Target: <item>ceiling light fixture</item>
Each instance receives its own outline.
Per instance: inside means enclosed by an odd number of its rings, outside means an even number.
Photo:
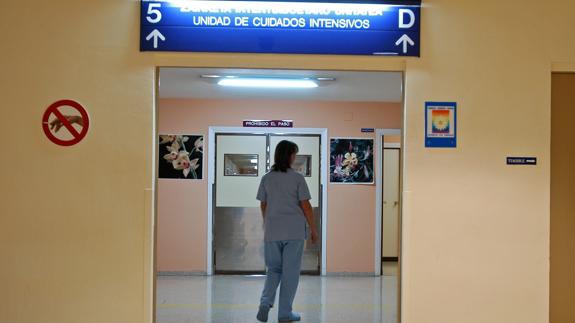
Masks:
[[[275,78],[233,77],[226,77],[219,80],[217,84],[221,86],[232,87],[264,88],[282,88],[286,89],[305,88],[318,88],[318,83],[315,79],[299,78]]]

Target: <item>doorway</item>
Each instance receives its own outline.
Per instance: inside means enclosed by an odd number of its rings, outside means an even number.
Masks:
[[[194,171],[185,176],[180,168],[175,177],[158,177],[156,256],[157,322],[174,322],[183,315],[209,321],[233,311],[219,306],[224,303],[234,306],[233,315],[243,321],[253,320],[252,305],[257,301],[263,279],[262,234],[260,210],[255,195],[261,177],[273,163],[272,153],[279,140],[287,139],[296,142],[300,149],[300,158],[295,166],[305,177],[313,196],[311,200],[322,243],[306,245],[303,273],[301,287],[309,298],[299,300],[309,305],[302,312],[314,321],[320,322],[329,317],[349,314],[337,304],[361,302],[368,305],[355,313],[357,321],[399,322],[400,269],[395,276],[381,276],[382,250],[387,243],[382,243],[381,218],[382,208],[376,206],[383,193],[381,179],[383,152],[383,136],[368,129],[393,129],[393,133],[401,134],[403,107],[403,75],[399,72],[312,71],[215,68],[161,68],[158,101],[158,135],[161,142],[177,136],[181,151],[192,154],[186,163],[165,163],[170,147],[163,143],[157,162],[167,168],[193,166]],[[299,77],[317,82],[315,90],[224,88],[217,83],[227,75],[258,77],[290,78]],[[293,128],[256,128],[248,126],[259,120],[289,120]],[[335,178],[330,181],[331,173],[343,166],[341,155],[352,166],[345,181]],[[332,145],[344,139],[354,143],[344,147]],[[361,148],[354,160],[352,150]],[[360,170],[357,182],[353,173]],[[372,165],[365,161],[374,157]]]
[[[311,193],[311,199],[317,232],[322,232],[322,204],[321,199],[323,187],[321,180],[322,169],[321,156],[327,154],[322,150],[320,134],[298,134],[295,128],[293,134],[283,134],[276,131],[259,133],[252,132],[230,133],[215,131],[215,160],[207,165],[215,165],[215,169],[209,169],[215,176],[212,210],[213,237],[207,239],[213,242],[212,250],[213,258],[212,268],[215,274],[265,274],[262,221],[259,203],[255,198],[262,176],[269,171],[274,162],[273,152],[280,141],[288,140],[298,144],[299,151],[293,168],[304,176]],[[321,271],[321,255],[322,245],[314,244],[309,240],[305,243],[301,274],[319,275]]]
[[[575,201],[572,196],[575,189],[575,172],[573,166],[573,160],[575,156],[575,147],[572,141],[573,136],[572,123],[575,118],[575,73],[553,73],[552,78],[551,131],[551,181],[550,264],[550,323],[575,322],[575,309],[573,305],[575,298],[575,279],[573,275],[575,268],[575,258],[574,254],[575,246]]]
[[[378,162],[376,184],[377,189],[376,210],[376,226],[375,267],[376,274],[386,276],[398,277],[400,272],[401,250],[401,221],[402,161],[402,144],[401,129],[379,129],[376,131],[377,145],[378,149],[376,153]]]
[[[383,171],[383,186],[382,219],[382,255],[381,259],[382,263],[382,275],[397,275],[398,270],[400,235],[399,237],[400,221],[400,176],[401,150],[398,145],[384,143],[382,165]]]

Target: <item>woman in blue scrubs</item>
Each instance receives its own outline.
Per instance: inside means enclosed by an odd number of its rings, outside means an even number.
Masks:
[[[311,238],[313,243],[317,242],[318,236],[313,217],[313,212],[310,202],[311,196],[307,185],[304,176],[295,171],[291,168],[299,149],[295,143],[284,140],[277,145],[275,152],[275,162],[270,172],[263,177],[258,190],[257,198],[260,202],[264,225],[266,279],[260,302],[257,319],[262,322],[267,322],[269,311],[275,301],[276,290],[280,285],[278,318],[279,322],[285,322],[300,321],[302,316],[292,311],[293,301],[298,287],[304,244],[307,234],[307,224],[311,231]]]

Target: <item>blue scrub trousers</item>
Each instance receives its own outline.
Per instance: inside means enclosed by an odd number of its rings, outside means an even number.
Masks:
[[[287,318],[291,316],[293,301],[298,287],[304,244],[304,240],[284,240],[282,241],[265,241],[265,262],[267,269],[266,279],[260,302],[261,305],[269,305],[270,307],[274,304],[276,291],[281,282],[279,301],[278,318]]]

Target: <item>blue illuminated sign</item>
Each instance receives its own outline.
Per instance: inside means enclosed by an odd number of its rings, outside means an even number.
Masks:
[[[420,28],[420,5],[397,5],[365,3],[283,2],[260,1],[179,0],[156,1],[141,0],[141,24],[140,51],[228,52],[263,53],[321,54],[366,55],[419,56]]]

